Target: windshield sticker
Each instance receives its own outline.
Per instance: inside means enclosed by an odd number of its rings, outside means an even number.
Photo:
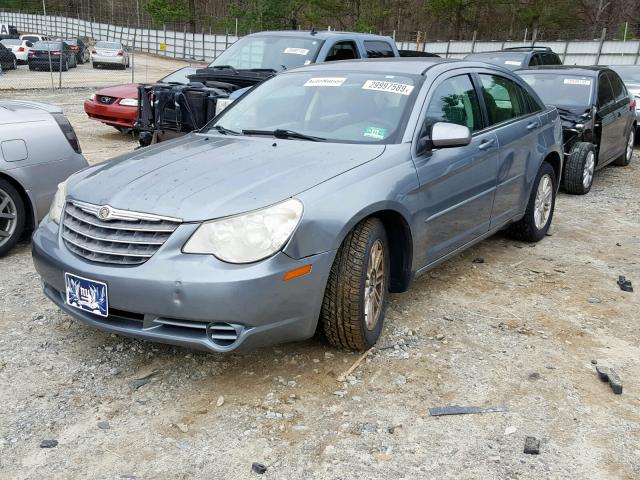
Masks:
[[[362,89],[376,91],[388,92],[405,95],[410,95],[414,88],[414,86],[406,84],[392,82],[372,80],[368,80],[363,84]]]
[[[364,132],[363,136],[371,138],[378,140],[380,140],[384,139],[387,131],[387,129],[383,128],[371,127],[367,127]]]
[[[520,66],[522,62],[510,60],[506,60],[504,63],[507,65]]]
[[[311,60],[308,59],[304,61],[304,64],[305,66],[311,64]]]
[[[311,78],[303,85],[306,87],[340,87],[346,81],[346,77],[317,77],[315,78]]]
[[[285,47],[284,53],[289,54],[303,55],[307,55],[309,52],[309,50],[304,48],[287,47],[286,49]]]
[[[591,80],[580,79],[570,78],[565,78],[563,82],[564,84],[571,85],[583,85],[587,86],[591,85]]]

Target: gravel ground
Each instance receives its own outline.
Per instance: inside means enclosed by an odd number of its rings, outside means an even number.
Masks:
[[[640,309],[640,157],[627,168],[611,167],[597,174],[591,194],[583,197],[560,194],[551,235],[536,245],[521,244],[498,234],[417,280],[408,293],[392,296],[381,342],[345,381],[337,380],[360,356],[335,350],[318,339],[243,354],[211,355],[109,335],[81,325],[56,309],[41,293],[26,241],[0,262],[0,405],[0,478],[195,478],[254,479],[252,461],[268,466],[264,478],[372,479],[459,478],[631,479],[640,477],[640,357],[637,313]],[[80,102],[88,90],[62,93],[33,92],[30,97],[62,105],[76,129],[88,160],[95,163],[136,146],[133,139],[85,118]],[[428,408],[447,405],[505,407],[503,412],[441,417],[430,417]],[[616,395],[597,376],[592,361],[615,368],[624,383],[624,394]],[[620,274],[636,282],[636,293],[623,293],[615,283]],[[527,435],[540,439],[540,455],[522,453]],[[58,440],[55,448],[40,448],[42,440]]]

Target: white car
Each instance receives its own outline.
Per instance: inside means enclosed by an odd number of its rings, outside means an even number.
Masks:
[[[29,41],[33,43],[40,41],[48,41],[54,39],[51,37],[46,35],[36,34],[31,34],[27,33],[29,34],[24,34],[20,35],[20,40],[25,40]]]
[[[28,63],[28,56],[33,46],[32,42],[28,40],[12,39],[5,39],[0,41],[7,48],[12,51],[16,58],[17,63],[22,64]]]
[[[129,55],[126,47],[121,42],[116,42],[98,41],[91,53],[91,61],[94,69],[103,66],[117,66],[123,69],[129,68]]]

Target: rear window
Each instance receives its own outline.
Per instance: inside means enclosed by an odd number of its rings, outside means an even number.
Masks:
[[[64,45],[60,42],[36,42],[33,47],[33,49],[38,50],[61,50],[63,46]]]
[[[96,43],[96,48],[111,49],[122,49],[122,45],[120,43],[114,42],[110,42],[100,41]]]
[[[32,42],[37,42],[41,39],[37,36],[30,36],[26,35],[28,36],[22,36],[21,38],[24,40],[28,40]]]
[[[68,40],[64,40],[64,42],[70,45],[77,45],[78,43],[77,39],[66,39]]]
[[[502,66],[511,70],[515,70],[521,68],[527,57],[527,53],[513,52],[486,52],[482,53],[474,53],[466,56],[465,59],[479,61]]]
[[[365,50],[366,50],[368,58],[376,58],[395,57],[394,52],[391,46],[387,42],[381,41],[364,41]]]

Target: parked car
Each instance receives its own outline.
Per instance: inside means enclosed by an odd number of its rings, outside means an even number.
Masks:
[[[98,90],[84,101],[84,110],[90,118],[114,127],[122,132],[126,132],[133,128],[137,117],[138,109],[138,83],[127,84],[103,88]],[[199,66],[181,68],[159,80],[157,83],[171,85],[183,85],[189,83],[187,76],[195,73]]]
[[[91,53],[91,60],[93,68],[97,68],[107,66],[115,66],[124,69],[128,68],[130,63],[128,51],[126,47],[122,43],[118,42],[98,41]]]
[[[636,121],[635,116],[636,100],[631,96],[617,73],[606,67],[587,67],[562,66],[558,67],[541,67],[516,72],[535,90],[546,105],[555,106],[559,111],[563,126],[565,161],[562,186],[570,194],[587,194],[593,183],[594,172],[613,162],[624,167],[630,163],[633,153]]]
[[[64,181],[67,177],[88,165],[81,153],[80,145],[72,127],[59,107],[29,101],[0,101],[0,256],[5,255],[15,244],[26,230],[32,230],[47,213],[59,183]]]
[[[502,66],[511,70],[515,70],[540,65],[562,65],[562,62],[558,55],[552,51],[549,47],[537,46],[526,46],[522,47],[510,47],[499,51],[483,52],[478,52],[467,55],[464,59],[480,61]]]
[[[50,36],[38,34],[33,34],[27,33],[29,34],[23,34],[18,37],[22,40],[27,40],[33,43],[40,42],[46,42],[54,39]]]
[[[319,323],[332,345],[358,350],[372,347],[382,331],[387,293],[405,291],[416,274],[424,273],[456,253],[506,227],[518,239],[535,242],[543,239],[551,222],[562,163],[562,135],[557,109],[545,107],[528,84],[507,70],[476,62],[417,59],[401,61],[386,60],[325,63],[283,72],[246,93],[205,129],[150,148],[140,149],[75,174],[60,187],[49,215],[33,235],[33,258],[46,295],[64,311],[84,323],[108,331],[144,339],[223,352],[309,338]],[[497,108],[486,90],[497,84],[509,92],[511,105]]]
[[[26,40],[14,39],[5,39],[0,41],[1,44],[3,45],[13,53],[16,59],[17,64],[27,64],[28,58],[28,54],[31,49],[33,45],[30,41]]]
[[[88,48],[86,44],[79,38],[72,38],[70,39],[65,39],[64,42],[67,43],[76,56],[76,64],[83,64],[90,60],[90,53]]]
[[[637,143],[640,138],[640,105],[637,104],[640,102],[640,65],[613,65],[608,67],[610,68],[620,75],[621,78],[630,94],[633,95],[636,101],[636,133],[635,137]]]
[[[3,43],[0,43],[0,66],[2,70],[13,70],[17,68],[17,61],[16,57],[11,50],[6,47]]]
[[[208,67],[199,70],[190,77],[192,84],[184,86],[141,85],[139,95],[141,99],[137,121],[140,131],[140,144],[147,145],[152,139],[156,142],[182,135],[202,127],[240,95],[234,92],[255,85],[281,71],[315,63],[357,59],[398,57],[399,53],[392,37],[360,33],[311,30],[313,31],[271,31],[256,33],[243,37],[218,56]]]
[[[399,56],[401,57],[405,57],[409,58],[414,57],[439,57],[441,56],[434,53],[432,53],[423,51],[411,50],[399,50]]]
[[[58,41],[42,41],[34,44],[28,56],[28,64],[30,70],[43,70],[65,71],[77,65],[75,55],[66,42]]]

